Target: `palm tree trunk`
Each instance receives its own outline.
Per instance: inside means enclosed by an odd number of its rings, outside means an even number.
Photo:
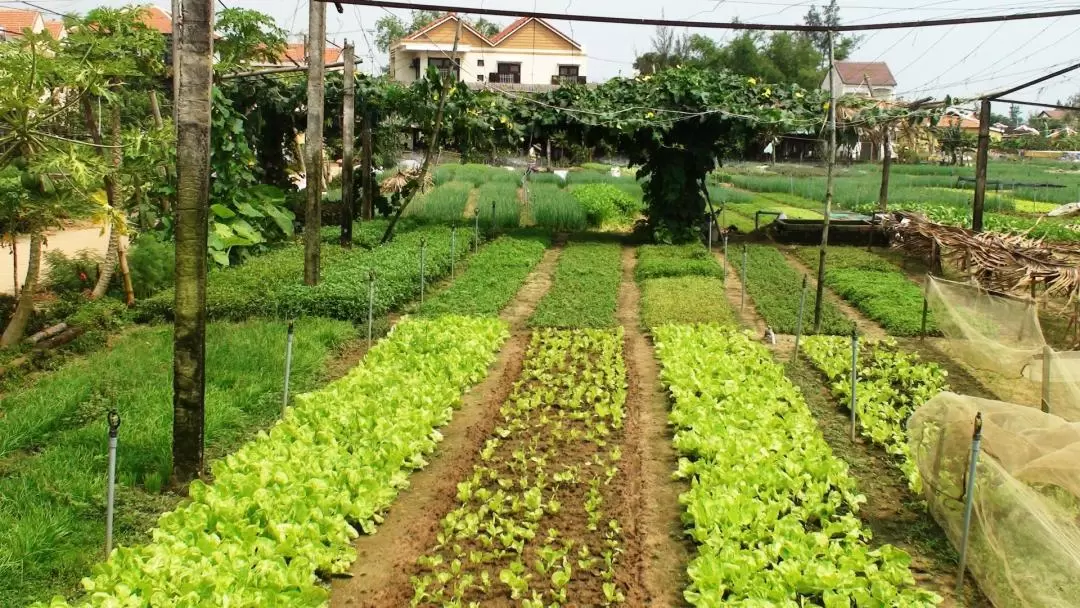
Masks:
[[[169,484],[182,489],[202,474],[204,461],[206,288],[209,187],[213,4],[213,0],[173,0],[175,122],[177,130],[176,260],[175,273],[173,441],[172,449],[173,467]]]
[[[18,243],[17,236],[13,232],[11,235],[12,256],[13,268],[13,295],[17,298],[20,292],[19,288],[18,273]]]
[[[103,266],[91,295],[91,299],[98,299],[104,296],[114,275],[118,260],[119,240],[120,234],[116,223],[112,222],[110,226],[110,238]],[[84,120],[95,144],[105,160],[113,165],[113,170],[118,169],[121,161],[121,149],[117,147],[113,148],[109,151],[102,147],[102,135],[97,127],[92,104],[89,98],[83,98]],[[117,209],[119,204],[119,194],[115,176],[111,174],[107,174],[104,179],[106,195],[108,204],[112,209]],[[120,122],[119,107],[114,105],[111,114],[110,135],[110,142],[113,146],[120,146]]]
[[[23,339],[34,305],[34,296],[37,289],[42,253],[42,235],[36,232],[31,235],[29,245],[29,260],[26,278],[15,310],[0,339],[0,349],[8,348],[17,344]]]

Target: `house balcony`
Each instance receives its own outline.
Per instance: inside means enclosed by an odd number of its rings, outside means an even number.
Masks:
[[[587,84],[587,76],[582,76],[553,75],[551,79],[551,85],[571,85],[576,84],[583,85]]]

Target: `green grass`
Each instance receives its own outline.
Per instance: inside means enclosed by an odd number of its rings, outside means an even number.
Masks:
[[[425,274],[430,284],[450,271],[450,227],[432,225],[398,233],[391,243],[372,248],[356,247],[345,249],[331,243],[324,243],[322,250],[322,278],[319,286],[309,287],[303,284],[303,248],[296,243],[255,258],[238,267],[212,270],[208,277],[207,302],[208,315],[213,319],[241,320],[256,316],[279,318],[318,316],[348,320],[363,320],[367,314],[369,270],[377,273],[375,313],[379,317],[414,299],[419,293],[419,255],[421,239],[427,239]],[[140,302],[138,308],[141,318],[168,317],[171,313],[174,295],[171,288]],[[459,231],[455,255],[461,260],[471,253],[471,231]]]
[[[803,276],[774,248],[767,246],[749,246],[746,273],[746,290],[756,306],[758,312],[777,333],[792,334],[796,331]],[[843,335],[851,332],[852,324],[833,304],[823,302],[821,334]],[[805,334],[813,333],[814,293],[811,288],[808,293],[804,315],[803,330]],[[742,249],[733,247],[728,251],[732,262],[741,272],[742,264]]]
[[[69,592],[101,556],[104,533],[105,475],[107,456],[105,416],[109,408],[116,408],[122,417],[118,454],[118,505],[116,532],[118,544],[140,540],[158,513],[176,502],[176,498],[157,495],[171,465],[172,381],[172,327],[162,326],[134,329],[109,349],[75,361],[39,379],[33,386],[4,398],[0,405],[0,447],[0,606],[15,606]],[[244,441],[254,429],[265,427],[280,414],[284,365],[285,323],[254,321],[240,324],[212,324],[208,327],[206,444],[208,456],[223,456]],[[348,323],[318,319],[297,320],[291,381],[294,393],[316,386],[335,347],[356,334]]]
[[[519,198],[519,188],[517,182],[491,182],[480,187],[477,197],[477,209],[480,213],[480,225],[490,230],[503,231],[519,227],[521,223],[521,206]]]
[[[471,316],[495,316],[511,301],[530,273],[543,257],[545,249],[551,244],[547,236],[531,235],[527,236],[503,236],[482,247],[479,253],[471,258],[465,271],[455,279],[449,287],[424,304],[422,314],[428,316],[451,314]]]
[[[642,282],[642,323],[647,329],[670,323],[681,324],[708,323],[734,324],[734,316],[726,301],[723,281],[716,278],[700,276],[683,276],[665,278],[647,279]]]
[[[474,187],[479,187],[486,183],[492,182],[511,183],[519,182],[524,171],[510,171],[502,167],[497,167],[479,164],[445,164],[437,167],[434,172],[434,182],[438,185],[456,181],[469,183]]]
[[[590,225],[584,207],[575,197],[564,189],[558,187],[553,184],[532,184],[529,189],[531,214],[535,224],[542,227],[557,231],[579,231],[586,230]]]
[[[837,294],[882,326],[892,336],[915,336],[921,334],[923,298],[923,291],[921,287],[907,278],[899,268],[889,261],[862,248],[840,247],[830,247],[827,252],[826,263],[825,284]],[[816,272],[818,267],[819,253],[816,248],[799,248],[795,254]],[[932,316],[928,319],[927,330],[932,333],[937,331]]]
[[[473,185],[471,183],[454,181],[440,185],[425,194],[420,196],[410,204],[406,211],[407,215],[431,221],[446,222],[462,221]]]
[[[696,244],[674,246],[668,245],[648,245],[638,248],[638,261],[635,271],[635,275],[638,281],[655,278],[690,276],[722,277],[723,273],[719,264],[703,245]]]
[[[556,271],[552,288],[542,300],[530,321],[530,325],[536,327],[581,328],[606,328],[616,325],[615,316],[621,272],[621,246],[609,243],[573,243],[566,248],[562,254]]]

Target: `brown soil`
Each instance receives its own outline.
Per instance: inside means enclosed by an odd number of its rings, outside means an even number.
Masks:
[[[456,503],[456,483],[470,474],[483,442],[494,432],[500,406],[508,398],[522,367],[522,360],[531,335],[523,325],[548,289],[561,249],[549,249],[515,298],[500,316],[511,325],[512,336],[500,352],[486,380],[466,395],[461,408],[447,426],[440,430],[444,439],[428,467],[411,475],[409,488],[403,491],[386,515],[376,534],[360,537],[356,543],[358,557],[348,579],[334,580],[331,606],[367,606],[379,608],[408,605],[413,593],[409,577],[419,556],[434,543],[440,520]]]
[[[628,512],[618,515],[626,534],[628,553],[623,563],[627,578],[635,583],[628,588],[627,601],[629,606],[683,606],[682,590],[686,587],[686,564],[691,550],[685,537],[680,515],[679,495],[687,489],[686,484],[671,477],[678,465],[678,458],[672,445],[672,436],[667,425],[668,402],[660,384],[658,365],[647,337],[641,329],[640,314],[640,290],[634,278],[636,255],[633,249],[623,249],[623,276],[619,294],[618,318],[625,331],[624,353],[629,380],[626,433],[624,441],[621,479],[626,487],[622,503]]]

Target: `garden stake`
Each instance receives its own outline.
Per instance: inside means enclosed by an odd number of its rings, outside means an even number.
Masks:
[[[452,224],[451,235],[450,253],[451,265],[451,279],[455,278],[456,261],[455,257],[456,243],[456,222]]]
[[[425,273],[426,249],[427,239],[426,238],[421,238],[420,245],[420,308],[422,308],[424,302],[425,282]]]
[[[1044,345],[1043,352],[1042,381],[1042,389],[1041,408],[1044,413],[1050,413],[1050,392],[1051,368],[1053,353],[1049,345]]]
[[[956,590],[959,595],[963,588],[972,511],[973,507],[973,496],[976,471],[982,435],[982,417],[980,411],[976,416],[969,464],[966,483],[962,536],[960,550],[959,571]]]
[[[808,284],[808,276],[804,275],[801,292],[799,311],[797,321],[794,349],[792,359],[793,363],[798,360],[799,348],[803,326],[806,299]]]
[[[479,233],[479,223],[480,211],[478,207],[475,213],[474,241],[474,253],[478,253]]]
[[[858,373],[857,369],[858,357],[858,337],[857,328],[853,326],[851,337],[852,354],[851,377],[851,400],[850,404],[851,412],[851,437],[853,444],[856,440],[856,431],[857,423],[856,418],[857,396],[857,383]]]
[[[112,550],[115,490],[116,458],[118,431],[121,421],[117,410],[110,410],[107,415],[108,427],[108,458],[107,491],[106,533],[105,556],[109,556]]]
[[[924,284],[924,292],[921,325],[920,339],[925,339],[927,336],[928,303],[928,293],[930,281],[930,276],[928,272]]]
[[[496,223],[496,205],[497,205],[496,201],[492,201],[491,205],[492,211],[492,218],[491,235],[494,236],[497,228]]]
[[[292,354],[294,338],[294,321],[288,323],[285,361],[284,392],[282,410],[282,416],[284,416],[289,402],[290,376],[291,372]]]
[[[708,234],[707,238],[708,244],[708,250],[712,253],[713,233],[713,218],[710,214],[708,221]]]
[[[373,320],[374,295],[375,293],[375,277],[376,275],[374,270],[369,270],[369,298],[368,315],[367,342],[368,350],[370,350],[372,346]]]
[[[723,252],[724,262],[722,265],[722,277],[725,282],[726,280],[726,276],[728,257],[728,236],[726,231],[722,235],[723,241]]]
[[[740,299],[740,311],[744,310],[745,304],[746,285],[747,263],[747,245],[744,243],[742,253],[742,268],[741,277],[742,281]]]

